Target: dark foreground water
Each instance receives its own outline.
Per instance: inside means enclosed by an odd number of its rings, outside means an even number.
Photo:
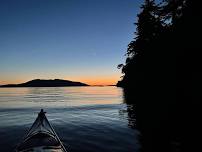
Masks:
[[[41,108],[44,108],[47,113],[47,117],[67,149],[71,152],[139,152],[140,146],[138,139],[139,137],[139,132],[134,128],[135,121],[134,117],[130,117],[131,113],[127,114],[131,107],[123,103],[123,93],[121,88],[113,87],[58,87],[56,88],[0,88],[0,152],[9,152],[13,150],[18,142],[20,142],[25,133],[32,124]]]

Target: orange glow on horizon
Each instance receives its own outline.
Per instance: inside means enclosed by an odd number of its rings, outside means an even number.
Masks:
[[[120,78],[120,76],[118,75],[113,75],[109,76],[89,76],[81,77],[75,78],[77,77],[71,78],[66,78],[66,80],[69,80],[82,82],[87,84],[90,85],[94,86],[95,85],[115,85]]]
[[[22,83],[35,79],[61,79],[73,81],[76,81],[88,84],[89,85],[95,86],[96,85],[114,85],[116,84],[119,79],[120,81],[120,76],[118,75],[113,75],[109,76],[89,76],[73,77],[57,78],[39,78],[41,77],[37,78],[24,78],[12,80],[0,80],[0,85],[11,84],[17,84]]]
[[[16,80],[0,80],[0,85],[13,84],[17,84],[27,82],[26,79],[22,80],[24,79],[20,80],[22,79],[18,80],[20,79]]]
[[[96,79],[84,79],[80,81],[84,83],[85,83],[89,85],[115,85],[117,81],[113,79],[98,79],[94,78]]]

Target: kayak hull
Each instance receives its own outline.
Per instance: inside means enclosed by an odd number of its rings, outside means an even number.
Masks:
[[[42,109],[38,115],[38,116],[30,129],[26,135],[23,139],[21,143],[19,143],[15,151],[18,152],[67,152],[65,148],[59,138],[51,125],[48,120],[43,109]]]

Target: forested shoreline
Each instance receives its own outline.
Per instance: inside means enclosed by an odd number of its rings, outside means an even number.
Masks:
[[[135,23],[136,27],[135,38],[130,42],[126,53],[127,57],[125,64],[121,64],[117,67],[122,70],[123,76],[122,80],[117,83],[117,86],[124,88],[126,102],[130,104],[135,104],[135,112],[137,116],[137,127],[139,127],[142,133],[142,147],[143,151],[181,151],[185,150],[196,151],[199,147],[199,141],[197,139],[200,128],[199,122],[201,113],[200,103],[202,99],[202,67],[201,69],[202,62],[201,29],[202,25],[201,21],[202,15],[200,2],[192,0],[164,0],[157,3],[153,0],[145,0],[144,4],[141,7],[141,11],[138,15],[138,21]]]

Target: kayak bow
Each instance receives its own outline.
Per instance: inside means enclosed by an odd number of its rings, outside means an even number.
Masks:
[[[67,152],[64,146],[57,135],[53,128],[49,122],[45,114],[46,112],[42,111],[44,110],[42,108],[40,112],[38,115],[38,116],[33,124],[27,134],[24,138],[22,142],[17,146],[16,151],[17,152]]]

